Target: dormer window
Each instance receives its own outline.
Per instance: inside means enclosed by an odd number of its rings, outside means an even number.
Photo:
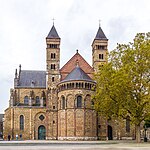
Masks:
[[[32,79],[31,83],[31,87],[34,87],[35,85],[35,83]]]

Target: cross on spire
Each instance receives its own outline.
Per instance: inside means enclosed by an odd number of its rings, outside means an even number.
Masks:
[[[101,27],[101,20],[99,20],[99,27]]]
[[[55,19],[53,17],[52,21],[53,19],[53,26],[54,24]]]
[[[101,20],[97,20],[99,21],[99,27],[101,27]]]

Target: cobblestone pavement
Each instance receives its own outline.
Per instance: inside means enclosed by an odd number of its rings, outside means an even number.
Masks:
[[[150,142],[138,144],[134,143],[136,142],[118,141],[34,141],[29,141],[25,140],[27,141],[0,141],[0,150],[150,150]]]

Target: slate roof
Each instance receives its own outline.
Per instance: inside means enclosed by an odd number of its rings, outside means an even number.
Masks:
[[[22,87],[31,88],[35,87],[36,88],[46,88],[46,71],[33,71],[25,70],[21,70],[19,80],[19,85],[16,87]]]
[[[53,25],[47,37],[47,39],[54,39],[52,38],[56,39],[54,38],[60,39],[59,35],[58,34],[54,25]]]
[[[94,82],[82,69],[78,66],[76,66],[66,77],[65,79],[60,82],[74,81],[80,80],[81,81],[87,81]]]
[[[95,40],[108,40],[103,31],[101,27],[100,26],[96,35]]]

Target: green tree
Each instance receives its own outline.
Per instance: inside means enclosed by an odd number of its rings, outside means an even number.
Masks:
[[[145,120],[144,128],[150,128],[150,120],[146,119],[148,120]]]
[[[95,74],[95,78],[97,85],[95,94],[93,98],[95,102],[95,109],[101,114],[107,117],[120,117],[125,118],[130,115],[130,120],[135,124],[136,130],[136,138],[137,142],[140,142],[140,128],[141,122],[150,117],[150,112],[150,33],[145,34],[143,33],[138,33],[134,39],[133,43],[125,44],[118,44],[117,48],[110,53],[109,58],[109,62],[105,65],[103,67],[99,67],[99,71]]]

